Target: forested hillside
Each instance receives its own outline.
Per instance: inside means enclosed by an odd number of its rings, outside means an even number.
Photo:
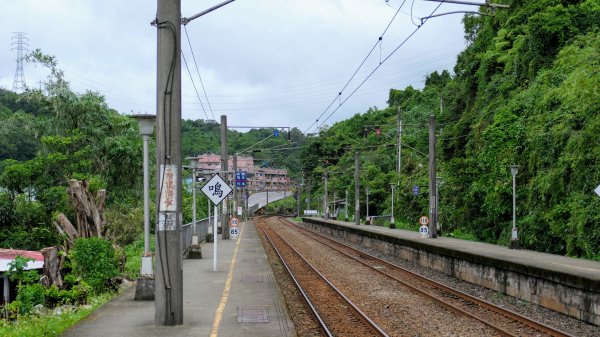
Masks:
[[[53,224],[58,213],[63,213],[74,221],[74,210],[67,193],[68,179],[86,180],[93,195],[98,189],[106,189],[107,224],[113,240],[122,244],[130,243],[142,233],[142,141],[136,121],[111,109],[100,94],[91,92],[80,94],[71,91],[55,58],[36,51],[28,57],[29,61],[47,67],[50,74],[44,90],[30,90],[20,95],[0,88],[0,193],[0,248],[35,249],[62,243]],[[257,166],[289,169],[291,173],[300,171],[299,147],[306,140],[301,132],[294,128],[289,131],[283,129],[275,138],[274,129],[228,130],[229,152],[255,156]],[[183,158],[206,153],[220,153],[220,125],[213,121],[185,120],[182,124],[182,144]],[[191,221],[192,200],[190,191],[185,188],[183,198],[184,222]],[[150,155],[151,172],[155,171],[154,156]],[[201,194],[197,201],[199,206],[207,203]],[[206,207],[198,207],[200,217],[205,216]],[[155,151],[154,140],[151,136],[151,152]]]
[[[453,235],[501,244],[508,244],[512,222],[512,178],[509,165],[520,165],[517,177],[517,217],[521,245],[530,249],[600,260],[600,199],[593,191],[600,181],[600,3],[596,1],[545,1],[500,1],[511,5],[509,10],[496,10],[493,16],[468,15],[464,18],[465,34],[468,46],[459,56],[452,75],[446,71],[428,75],[423,89],[407,88],[389,91],[389,108],[382,110],[374,109],[332,126],[311,141],[304,153],[304,170],[312,173],[312,193],[321,193],[320,181],[325,168],[329,171],[330,189],[342,196],[345,190],[350,191],[350,205],[353,205],[353,179],[354,151],[361,151],[361,185],[370,187],[370,214],[391,214],[391,183],[399,183],[395,209],[396,220],[404,227],[417,228],[417,217],[427,213],[428,143],[427,119],[430,114],[436,115],[438,175],[441,179],[440,194],[440,219],[444,235]],[[396,108],[401,108],[404,126],[401,174],[397,177],[395,170]],[[420,196],[414,197],[409,189],[415,185],[423,187]]]
[[[469,15],[464,18],[465,36],[468,46],[459,56],[453,70],[428,74],[423,88],[390,89],[388,109],[372,108],[306,139],[298,129],[282,130],[276,138],[272,129],[228,130],[230,154],[240,153],[254,155],[257,165],[288,169],[297,182],[304,180],[302,200],[311,199],[310,209],[316,207],[317,196],[323,196],[323,175],[327,172],[329,180],[329,195],[339,199],[349,192],[349,204],[354,205],[354,152],[360,152],[362,217],[365,215],[364,188],[370,189],[369,215],[391,214],[391,184],[396,185],[395,216],[399,227],[416,229],[418,217],[428,213],[428,138],[427,121],[430,113],[436,117],[438,175],[440,179],[440,219],[443,234],[501,244],[508,244],[512,218],[512,181],[509,165],[520,165],[517,181],[517,219],[521,244],[526,248],[600,260],[600,199],[593,191],[600,181],[600,4],[597,0],[579,1],[542,0],[538,1],[500,1],[511,5],[511,9],[498,9],[490,16]],[[43,91],[32,90],[20,95],[0,89],[0,246],[27,249],[36,249],[61,242],[51,222],[58,212],[74,215],[65,190],[69,179],[87,179],[91,191],[107,188],[107,222],[113,237],[125,245],[141,233],[141,141],[136,121],[109,108],[101,94],[90,92],[79,94],[71,91],[54,58],[35,52],[27,58],[48,68],[50,75]],[[182,122],[182,148],[184,158],[208,152],[219,153],[219,126],[216,122],[199,120]],[[396,174],[396,115],[400,108],[403,120],[401,173]],[[184,189],[184,221],[189,221],[191,206],[190,192]],[[415,185],[422,189],[416,197],[410,189]],[[199,207],[201,217],[206,207]]]

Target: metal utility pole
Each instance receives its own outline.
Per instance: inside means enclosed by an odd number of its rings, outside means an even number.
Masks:
[[[435,116],[430,114],[429,121],[429,199],[430,219],[429,230],[431,238],[437,238],[437,204],[436,181],[436,162],[435,151],[436,145],[435,122]]]
[[[485,3],[470,2],[466,1],[456,0],[426,0],[424,1],[440,2],[451,3],[456,4],[469,5],[486,7],[494,9],[497,8],[510,8],[510,6],[509,5],[501,4],[489,3],[489,1],[485,1]]]
[[[17,50],[17,66],[14,79],[13,86],[13,92],[17,93],[21,93],[25,91],[26,86],[23,67],[23,59],[24,55],[27,50],[29,38],[26,37],[26,33],[22,32],[14,32],[11,41],[12,50]]]
[[[398,107],[397,114],[397,165],[397,170],[398,180],[400,175],[401,169],[401,159],[402,137],[402,127],[403,123],[401,115],[401,109],[402,108]]]
[[[237,168],[237,153],[233,156],[232,160],[233,164],[233,194],[233,207],[232,205],[233,211],[233,216],[235,217],[239,216],[237,214],[238,199]]]
[[[158,0],[156,20],[152,23],[157,27],[157,123],[156,131],[157,139],[157,199],[156,206],[158,215],[156,229],[155,316],[155,324],[166,326],[183,325],[183,283],[181,241],[182,197],[181,174],[181,80],[180,35],[181,5],[180,0]]]
[[[360,152],[356,151],[358,152],[355,152],[355,170],[354,174],[355,186],[355,204],[354,221],[356,225],[360,225],[360,181],[359,183],[360,175]]]
[[[223,175],[222,177],[224,181],[228,182],[228,158],[227,129],[227,115],[221,115],[221,127],[220,131],[221,141],[221,170]],[[229,227],[228,204],[228,200],[226,197],[222,202],[222,222],[221,226],[222,230],[222,239],[225,240],[229,239]]]
[[[324,188],[324,200],[323,204],[324,210],[324,219],[329,219],[328,197],[328,174],[327,170],[325,170],[324,177],[324,183],[325,181]]]

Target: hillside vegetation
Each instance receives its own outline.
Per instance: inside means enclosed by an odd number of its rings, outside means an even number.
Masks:
[[[501,244],[508,244],[512,222],[512,178],[509,165],[520,165],[517,177],[517,217],[521,244],[528,249],[600,260],[600,199],[593,191],[600,181],[600,3],[596,1],[502,1],[511,5],[509,10],[496,10],[494,17],[469,15],[464,18],[465,34],[468,46],[458,57],[453,76],[445,71],[428,75],[423,89],[407,88],[389,91],[389,108],[381,110],[375,108],[332,126],[311,140],[304,153],[304,170],[311,173],[312,193],[321,193],[321,177],[326,168],[329,172],[330,189],[341,198],[347,189],[350,193],[350,205],[354,205],[354,185],[353,172],[355,151],[361,151],[361,186],[370,188],[370,214],[391,214],[391,183],[399,183],[394,215],[403,227],[416,228],[418,216],[427,214],[428,157],[428,115],[435,115],[437,122],[437,168],[442,181],[440,189],[440,217],[443,233]],[[397,177],[395,162],[396,108],[401,108],[404,126],[401,174]],[[421,196],[413,197],[410,187],[421,186]]]
[[[465,36],[468,46],[459,56],[453,71],[428,74],[423,88],[390,89],[387,109],[374,108],[331,126],[308,138],[292,127],[289,142],[286,129],[274,138],[272,129],[232,130],[228,132],[230,155],[241,152],[255,156],[255,165],[287,168],[298,183],[304,180],[302,204],[315,210],[317,197],[323,194],[323,175],[327,170],[329,178],[329,195],[341,199],[349,192],[349,204],[354,205],[354,155],[360,150],[362,216],[366,215],[364,200],[364,186],[370,189],[370,215],[391,214],[391,184],[398,184],[394,214],[401,228],[417,229],[417,217],[427,214],[428,116],[433,113],[437,120],[438,175],[442,182],[440,189],[440,219],[443,234],[501,244],[508,244],[512,217],[512,183],[509,164],[520,165],[517,181],[518,226],[522,245],[530,249],[600,260],[600,199],[592,192],[600,182],[600,4],[597,0],[577,1],[541,0],[537,1],[500,1],[511,5],[509,10],[497,9],[493,16],[468,15],[464,18]],[[27,59],[47,67],[50,75],[43,91],[33,90],[20,94],[0,89],[0,247],[34,249],[62,243],[51,222],[59,211],[72,218],[74,214],[66,192],[68,179],[86,179],[91,190],[107,189],[107,221],[112,237],[122,245],[133,242],[141,233],[142,168],[141,163],[142,142],[135,121],[110,108],[101,94],[92,92],[78,93],[71,91],[54,58],[35,51]],[[219,125],[213,121],[183,121],[182,151],[184,157],[210,152],[219,153]],[[401,174],[396,174],[396,112],[400,107],[404,124]],[[191,195],[184,189],[184,223],[191,220]],[[200,217],[204,216],[206,201],[201,195],[197,202]],[[422,188],[419,196],[412,196],[413,185]]]

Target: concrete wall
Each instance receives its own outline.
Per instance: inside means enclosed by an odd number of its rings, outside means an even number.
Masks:
[[[427,245],[421,242],[389,236],[331,223],[326,223],[319,219],[304,218],[305,224],[313,228],[367,248],[375,249],[383,254],[396,257],[439,271],[456,278],[524,300],[596,325],[600,326],[600,294],[597,282],[579,278],[575,275],[563,274],[530,266],[518,265],[505,260],[488,258],[480,256]]]

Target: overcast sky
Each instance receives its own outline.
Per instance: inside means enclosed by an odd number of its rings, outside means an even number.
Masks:
[[[228,125],[299,127],[302,131],[314,131],[317,118],[325,112],[316,125],[328,125],[366,111],[371,107],[385,108],[390,88],[422,87],[426,75],[435,70],[452,69],[457,55],[465,46],[461,15],[449,15],[429,20],[376,71],[354,95],[348,97],[373,69],[395,49],[438,4],[419,0],[407,0],[397,16],[363,67],[330,109],[326,109],[375,44],[402,3],[401,0],[246,0],[238,0],[190,23],[186,27],[208,98],[210,109],[204,96],[184,30],[182,30],[182,48],[202,100],[202,108],[186,69],[182,65],[183,119],[219,119],[221,115],[228,115]],[[156,1],[128,0],[0,0],[4,26],[0,33],[0,87],[11,90],[16,70],[16,51],[10,49],[13,32],[26,32],[30,50],[40,48],[44,53],[56,56],[60,66],[75,92],[96,91],[105,96],[109,105],[122,113],[156,113],[156,28],[150,25],[156,14]],[[182,16],[189,17],[223,0],[182,0]],[[24,64],[25,79],[28,86],[38,86],[47,74],[46,70],[31,64]],[[477,9],[444,3],[435,13]],[[340,108],[339,103],[347,100]]]

